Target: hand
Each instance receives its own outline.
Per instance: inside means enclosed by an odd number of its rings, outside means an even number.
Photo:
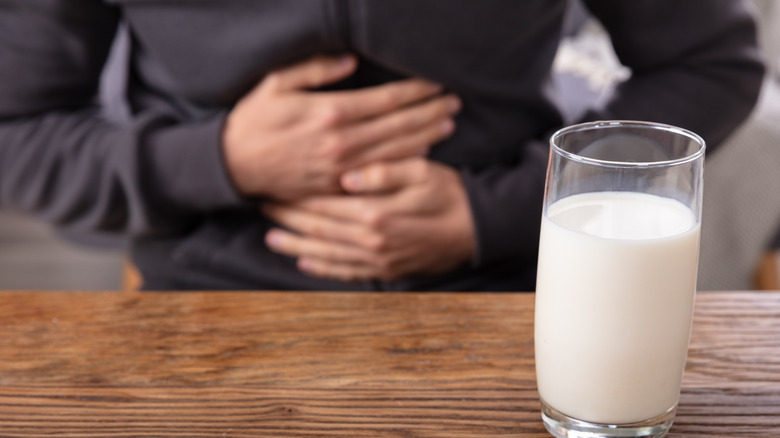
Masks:
[[[466,193],[459,174],[450,167],[419,157],[391,162],[376,163],[346,174],[341,178],[343,188],[351,195],[319,196],[288,204],[268,204],[263,207],[267,215],[287,230],[273,229],[266,235],[266,243],[274,251],[298,258],[298,268],[311,275],[345,281],[378,279],[393,280],[415,274],[430,274],[448,271],[471,259],[475,249],[473,222]]]
[[[454,123],[450,116],[459,110],[460,102],[455,96],[441,96],[441,86],[421,79],[410,79],[356,90],[321,92],[309,91],[345,78],[355,72],[356,60],[351,55],[339,58],[318,57],[269,74],[235,106],[227,118],[223,134],[223,151],[227,169],[239,191],[246,195],[264,196],[278,200],[293,200],[314,194],[340,193],[339,178],[344,172],[374,162],[424,155],[433,144],[453,133]]]

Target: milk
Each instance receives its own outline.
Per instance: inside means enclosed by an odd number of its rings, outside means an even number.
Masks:
[[[542,221],[536,299],[535,345],[538,388],[541,398],[553,408],[573,418],[596,423],[621,424],[642,421],[661,415],[676,406],[687,352],[695,292],[700,228],[691,210],[679,202],[651,195],[627,192],[601,192],[570,196],[551,205]]]

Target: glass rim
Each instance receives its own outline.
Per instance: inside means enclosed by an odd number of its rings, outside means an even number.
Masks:
[[[706,143],[700,136],[692,131],[672,125],[654,122],[627,120],[602,120],[571,125],[557,130],[550,138],[550,147],[556,153],[564,157],[577,162],[605,167],[640,168],[666,167],[688,163],[696,160],[705,154]],[[633,128],[656,129],[687,137],[693,141],[700,147],[692,153],[676,159],[656,161],[613,161],[588,157],[564,150],[556,141],[565,135],[577,132],[594,129],[595,128]]]

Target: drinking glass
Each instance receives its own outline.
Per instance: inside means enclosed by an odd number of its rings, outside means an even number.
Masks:
[[[671,426],[677,406],[690,335],[697,275],[701,214],[704,141],[693,132],[665,124],[631,121],[605,121],[569,126],[551,136],[540,240],[535,313],[535,351],[537,380],[545,428],[556,437],[663,437]]]

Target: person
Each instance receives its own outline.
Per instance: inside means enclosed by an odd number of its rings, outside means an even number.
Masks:
[[[563,125],[550,96],[551,67],[560,38],[566,1],[483,2],[310,0],[192,2],[109,0],[0,0],[0,205],[29,213],[66,229],[129,234],[133,260],[143,275],[145,289],[447,290],[533,290],[549,134]],[[632,73],[606,103],[588,110],[581,120],[630,119],[669,123],[699,132],[712,148],[728,136],[752,110],[764,70],[749,6],[740,0],[589,0],[584,4],[609,32],[617,55]],[[120,22],[128,28],[131,42],[125,94],[131,112],[122,124],[102,117],[96,98],[100,76]]]

